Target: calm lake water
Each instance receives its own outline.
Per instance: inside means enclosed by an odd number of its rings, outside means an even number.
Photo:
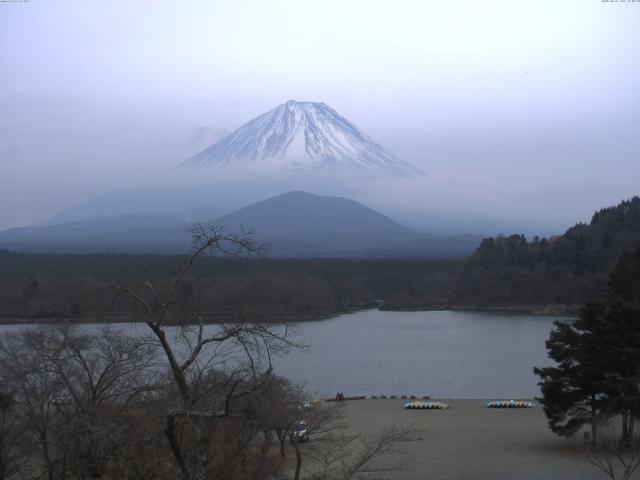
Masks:
[[[544,345],[552,325],[553,317],[499,313],[438,311],[434,312],[396,312],[368,310],[318,321],[300,323],[297,328],[297,339],[310,347],[308,352],[295,351],[285,357],[273,360],[277,372],[305,385],[306,390],[315,395],[334,395],[339,391],[347,395],[411,394],[445,398],[530,398],[538,395],[537,379],[532,372],[532,367],[549,365]],[[146,332],[146,326],[132,324],[119,325],[133,332]],[[14,326],[0,326],[0,332],[21,328]]]
[[[434,312],[396,312],[370,310],[321,321],[304,323],[299,334],[311,347],[310,353],[294,353],[275,362],[279,371],[286,376],[305,383],[307,391],[323,395],[333,395],[338,391],[348,394],[412,394],[446,398],[530,398],[538,395],[537,378],[532,371],[533,366],[549,365],[544,344],[550,332],[554,318],[541,316],[494,313],[440,311]]]

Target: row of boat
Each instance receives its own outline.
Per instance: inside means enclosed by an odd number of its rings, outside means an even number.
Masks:
[[[529,401],[520,401],[510,400],[508,401],[491,401],[487,403],[487,408],[530,408],[535,407],[533,403]]]
[[[497,401],[491,401],[486,404],[487,408],[530,408],[535,407],[533,403],[529,401],[503,400],[499,400]],[[431,401],[414,401],[405,403],[404,408],[407,409],[448,409],[449,405],[443,402]]]
[[[435,402],[415,401],[413,402],[409,402],[404,405],[404,409],[445,409],[449,408],[448,404],[441,402]]]

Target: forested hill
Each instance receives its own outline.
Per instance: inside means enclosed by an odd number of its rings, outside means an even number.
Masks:
[[[562,235],[529,241],[522,235],[501,236],[485,239],[474,253],[467,259],[456,297],[458,302],[492,305],[577,304],[595,296],[602,296],[607,288],[607,276],[624,252],[634,251],[640,244],[640,197],[636,196],[615,206],[603,209],[594,214],[589,224],[579,223],[569,229]]]
[[[535,266],[538,264],[570,266],[576,273],[608,271],[624,252],[635,249],[640,243],[640,197],[625,200],[616,206],[603,209],[594,214],[589,224],[579,223],[567,230],[563,235],[544,239],[534,238],[532,242],[528,242],[523,235],[516,235],[485,239],[470,258],[469,262],[494,266],[499,265]]]

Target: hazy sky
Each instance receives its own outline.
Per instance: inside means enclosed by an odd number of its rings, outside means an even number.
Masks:
[[[362,187],[361,198],[373,206],[488,217],[557,228],[588,219],[593,210],[640,192],[640,3],[615,3],[598,0],[348,1],[188,1],[100,1],[32,0],[20,3],[0,2],[0,229],[39,222],[93,195],[119,188],[206,183],[207,175],[192,175],[171,168],[251,118],[289,99],[326,102],[405,161],[412,162],[428,174],[421,180]]]

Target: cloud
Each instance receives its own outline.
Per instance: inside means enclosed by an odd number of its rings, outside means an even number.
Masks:
[[[224,137],[228,133],[228,129],[221,127],[199,126],[191,129],[185,140],[185,145],[191,145],[203,143],[211,143]]]

